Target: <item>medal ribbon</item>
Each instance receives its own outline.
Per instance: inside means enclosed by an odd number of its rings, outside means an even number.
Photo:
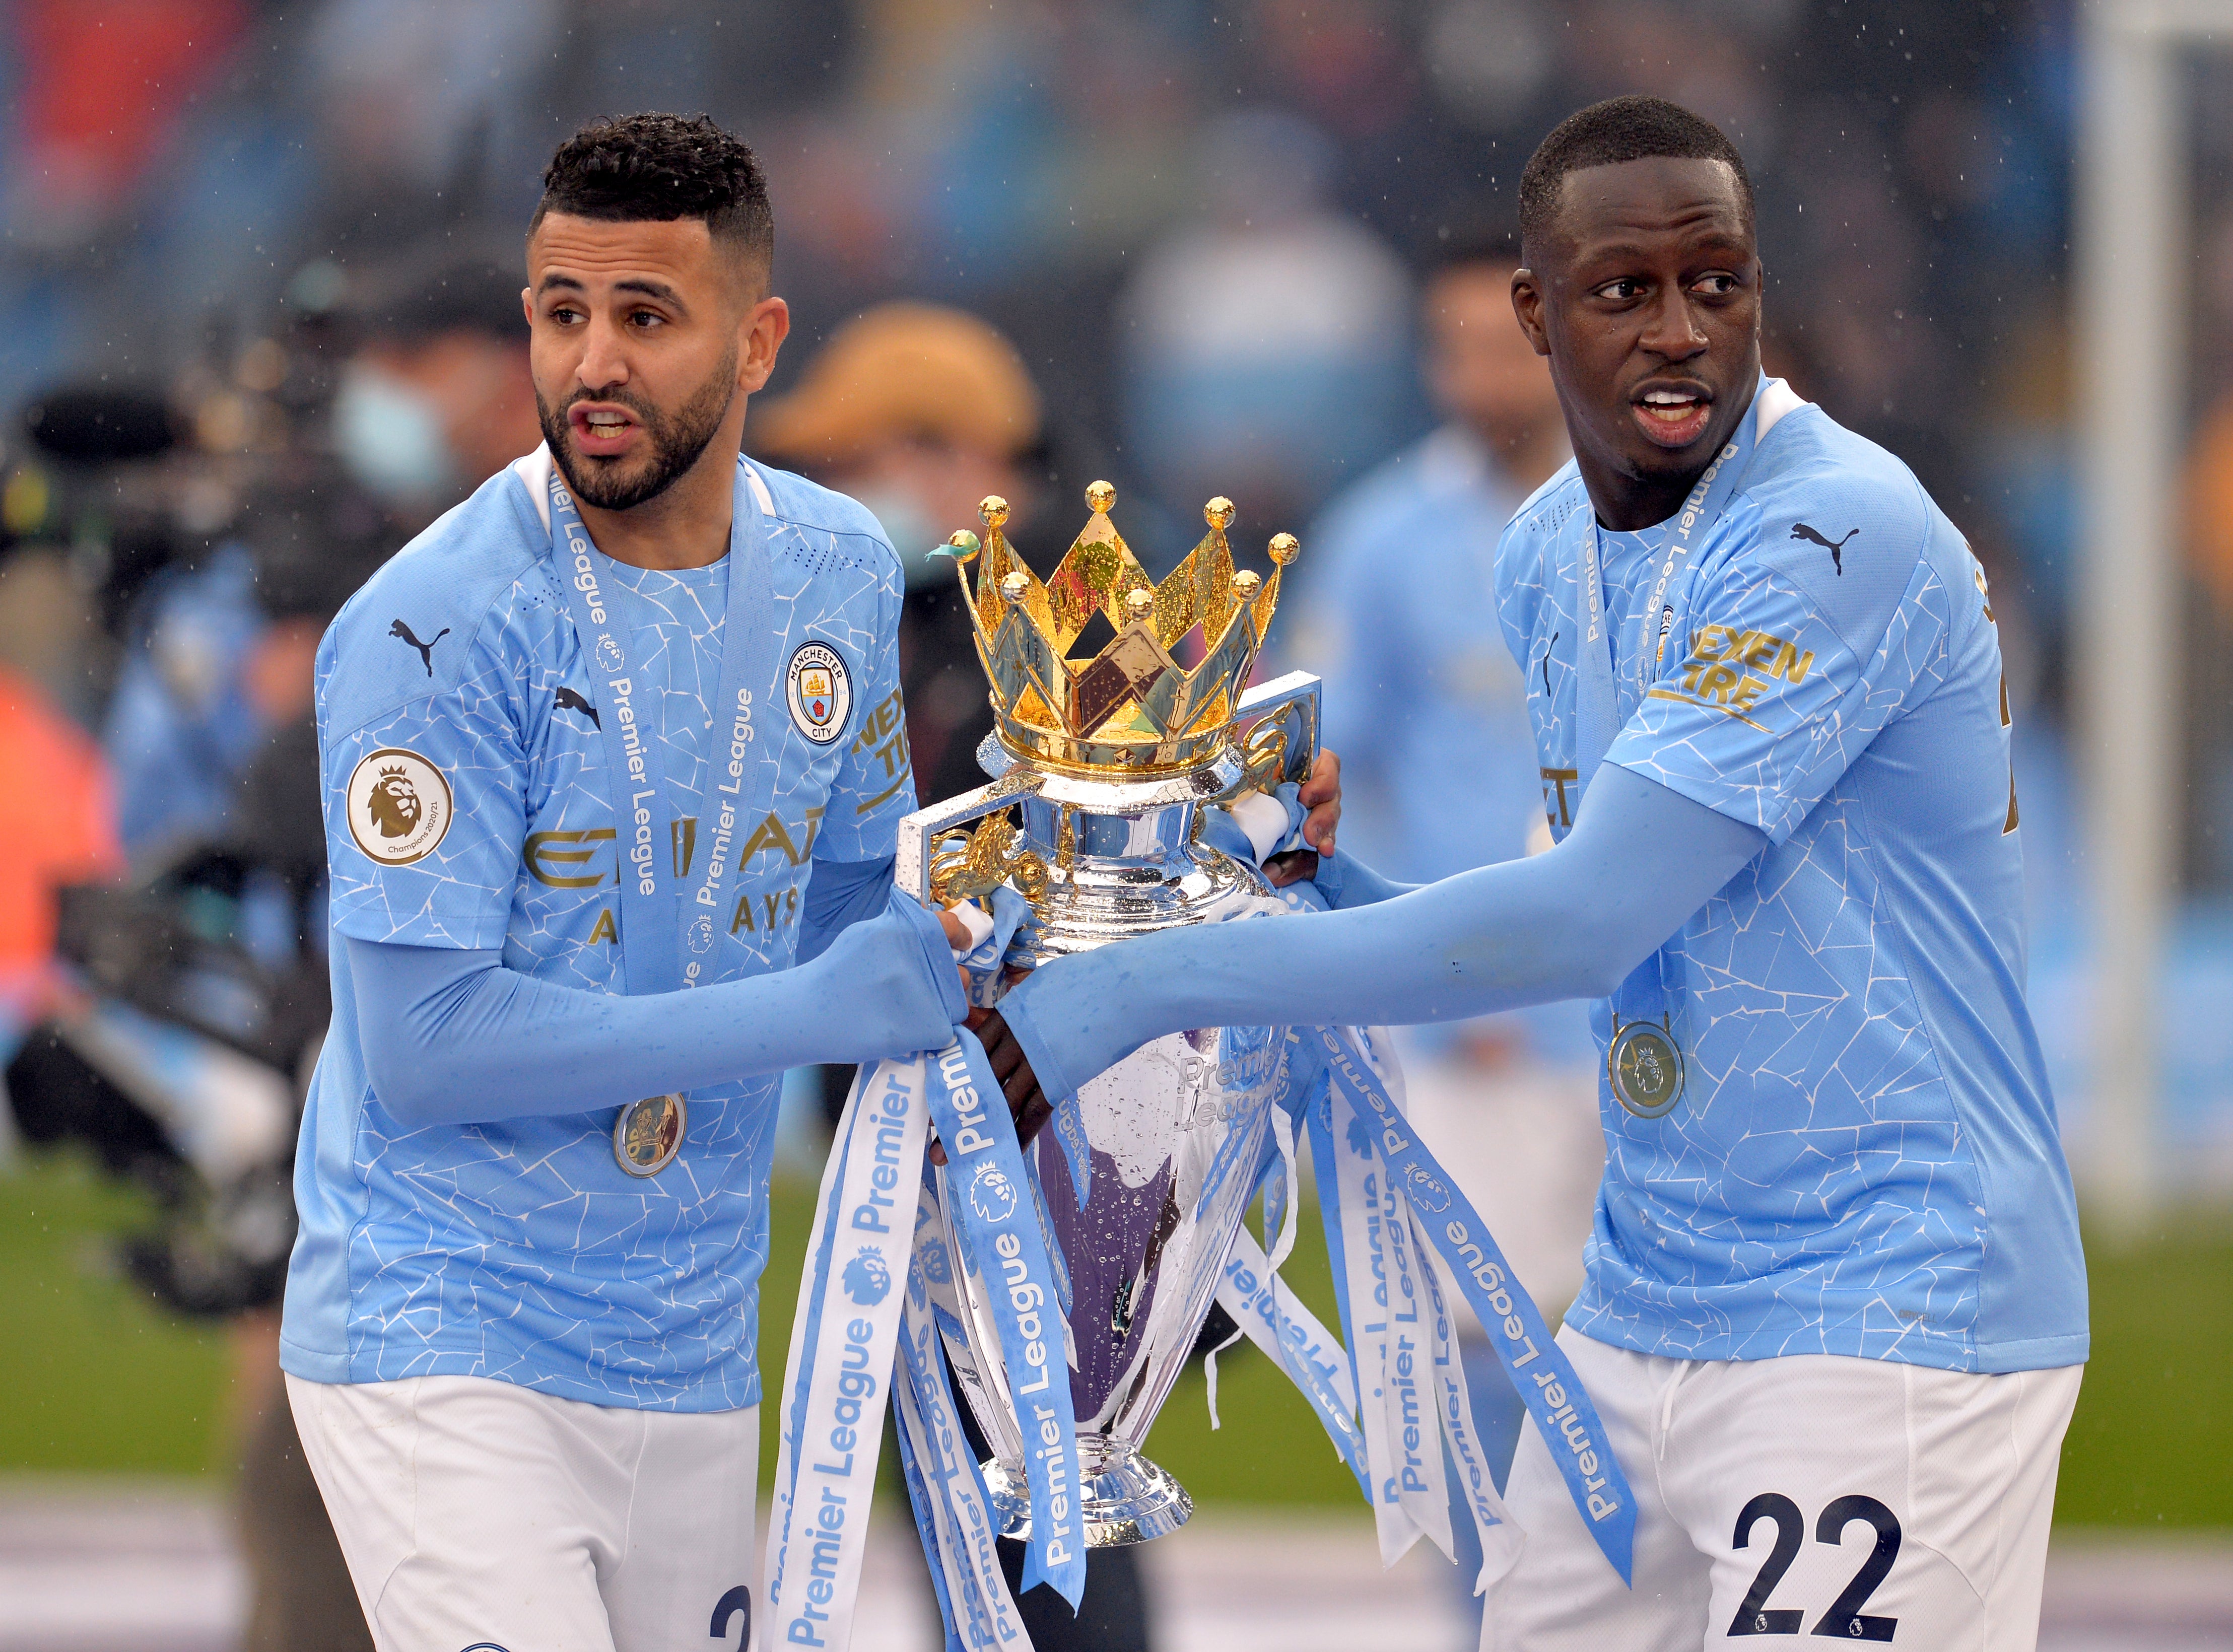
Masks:
[[[1761,389],[1768,382],[1763,374],[1737,430],[1702,474],[1676,514],[1665,524],[1665,555],[1641,616],[1645,629],[1636,651],[1635,684],[1640,697],[1662,660],[1673,617],[1667,593],[1694,549],[1705,541],[1738,491],[1755,447]],[[1600,531],[1593,508],[1579,513],[1585,524],[1579,561],[1582,614],[1587,621],[1577,655],[1576,760],[1578,795],[1584,794],[1613,742],[1621,723],[1610,621],[1605,601]],[[1640,963],[1616,991],[1611,1001],[1615,1034],[1626,1021],[1666,1022],[1670,1018],[1663,946]],[[1658,626],[1657,648],[1646,646],[1655,615]]]
[[[772,751],[757,743],[754,714],[773,705],[778,641],[774,633],[769,525],[748,483],[757,481],[739,458],[730,546],[728,592],[707,763],[708,784],[700,808],[713,816],[706,856],[690,900],[683,900],[678,878],[661,871],[661,819],[673,816],[661,747],[660,717],[655,687],[631,674],[635,638],[621,611],[628,594],[603,589],[596,551],[554,461],[548,483],[555,582],[576,633],[602,745],[615,830],[616,875],[620,888],[619,941],[625,990],[631,994],[667,992],[700,984],[721,933],[715,918],[739,829],[765,812],[773,796],[776,764]],[[742,745],[746,754],[721,761],[717,754]]]

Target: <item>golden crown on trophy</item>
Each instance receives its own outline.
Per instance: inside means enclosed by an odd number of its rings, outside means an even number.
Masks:
[[[1208,532],[1160,587],[1149,579],[1110,519],[1116,489],[1099,480],[1085,490],[1092,516],[1044,585],[1019,559],[1002,534],[1009,506],[997,495],[980,504],[985,538],[966,530],[954,533],[944,553],[955,560],[981,663],[990,681],[1000,740],[1013,754],[1061,771],[1145,775],[1192,766],[1214,756],[1223,743],[1277,603],[1281,572],[1299,553],[1295,537],[1282,532],[1270,540],[1271,576],[1235,569],[1225,533],[1235,514],[1230,500],[1214,498],[1203,508]],[[1070,654],[1097,614],[1105,616],[1115,635],[1090,658],[1073,659]],[[1201,662],[1188,670],[1173,654],[1199,627]],[[967,564],[977,563],[973,589]]]

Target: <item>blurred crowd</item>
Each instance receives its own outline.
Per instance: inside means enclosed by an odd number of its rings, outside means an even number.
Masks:
[[[2067,228],[2075,42],[2065,0],[0,0],[0,795],[18,852],[0,868],[0,1137],[86,1141],[166,1213],[130,1263],[169,1302],[244,1326],[244,1369],[267,1369],[269,1322],[291,1224],[283,1178],[298,1094],[327,1014],[312,662],[322,628],[368,571],[537,438],[518,296],[520,238],[552,146],[588,116],[652,107],[709,114],[756,146],[769,171],[794,341],[745,429],[747,450],[854,493],[881,518],[909,569],[903,665],[918,784],[927,802],[971,786],[989,714],[952,585],[922,554],[999,492],[1018,544],[1045,569],[1083,522],[1085,482],[1115,480],[1124,534],[1156,573],[1193,543],[1208,495],[1234,498],[1244,548],[1291,528],[1305,544],[1270,661],[1326,675],[1329,739],[1349,762],[1350,845],[1396,875],[1427,879],[1526,852],[1541,807],[1516,675],[1492,621],[1488,560],[1504,517],[1566,456],[1546,378],[1508,320],[1517,175],[1538,138],[1576,106],[1630,90],[1674,97],[1724,126],[1754,172],[1769,276],[1768,369],[1912,464],[1993,571],[2041,843],[2067,843],[2060,758],[2075,525]],[[2233,893],[2233,96],[2198,98],[2188,875],[2198,895]],[[1464,1028],[1415,1050],[1422,1107],[1495,1086],[1546,1157],[1475,1167],[1585,1214],[1593,1134],[1563,1140],[1580,1024],[1555,1014]],[[1557,1225],[1532,1281],[1548,1308],[1572,1290]],[[2049,852],[2042,899],[2068,907],[2072,883]]]

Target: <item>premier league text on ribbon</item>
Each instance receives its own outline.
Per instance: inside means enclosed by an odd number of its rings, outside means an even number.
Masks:
[[[1592,1522],[1592,1536],[1624,1579],[1631,1575],[1635,1514],[1625,1479],[1609,1452],[1598,1451],[1603,1428],[1579,1376],[1549,1333],[1532,1300],[1519,1288],[1488,1231],[1407,1125],[1377,1076],[1351,1057],[1346,1034],[1320,1028],[1320,1049],[1338,1097],[1369,1109],[1374,1129],[1370,1135],[1391,1180],[1414,1187],[1447,1214],[1441,1227],[1426,1230],[1442,1254],[1546,1441],[1556,1433],[1571,1447],[1567,1457],[1555,1460],[1576,1506]],[[1540,1358],[1546,1369],[1539,1374],[1524,1369]]]
[[[1040,1309],[1049,1301],[1051,1271],[1036,1229],[1020,1231],[1009,1226],[1028,1210],[1021,1156],[1004,1102],[994,1111],[987,1099],[1000,1095],[972,1038],[964,1034],[938,1058],[930,1105],[949,1157],[948,1182],[967,1190],[954,1202],[956,1222],[988,1283],[1004,1289],[988,1291],[1006,1347],[1019,1420],[1032,1448],[1025,1457],[1033,1525],[1026,1556],[1025,1588],[1074,1568],[1082,1590],[1084,1557],[1075,1540],[1071,1500],[1079,1480],[1069,1381],[1053,1382]],[[980,1200],[977,1190],[1003,1183],[1006,1193]]]
[[[729,780],[714,784],[719,810],[709,839],[709,856],[704,877],[693,896],[695,904],[708,910],[693,918],[689,927],[693,951],[703,951],[710,942],[713,932],[711,912],[720,903],[727,872],[732,864],[731,852],[739,817],[738,803],[748,770],[747,761],[755,736],[752,719],[752,696],[749,687],[737,687],[726,770]],[[693,959],[685,968],[686,984],[695,985],[701,970],[701,961]]]
[[[908,1167],[903,1161],[909,1109],[908,1094],[897,1085],[884,1085],[880,1106],[869,1121],[874,1131],[873,1158],[866,1195],[853,1206],[849,1221],[851,1230],[888,1236],[896,1231],[888,1217],[898,1208],[895,1193]]]
[[[771,1523],[767,1610],[789,1644],[809,1647],[843,1646],[848,1639],[904,1293],[892,1289],[908,1265],[908,1236],[893,1221],[896,1190],[921,1165],[928,1124],[922,1097],[924,1062],[884,1063],[855,1089],[824,1179],[809,1268],[809,1306],[794,1328],[790,1361],[791,1379],[779,1454],[775,1515]]]

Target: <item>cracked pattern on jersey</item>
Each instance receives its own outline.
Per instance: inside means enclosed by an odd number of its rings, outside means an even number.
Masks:
[[[683,1150],[657,1178],[623,1174],[609,1145],[614,1111],[412,1130],[379,1107],[353,1049],[322,1069],[313,1107],[361,1104],[347,1158],[363,1206],[347,1237],[348,1381],[440,1374],[498,1377],[596,1403],[702,1410],[757,1403],[757,1282],[766,1252],[766,1196],[779,1079],[772,1076],[690,1093]],[[508,966],[574,988],[622,992],[615,825],[596,692],[543,553],[439,646],[464,650],[426,693],[354,729],[328,729],[324,756],[335,928],[361,940],[502,949]],[[663,889],[693,890],[713,852],[728,855],[709,981],[788,967],[797,948],[811,862],[887,858],[914,797],[900,712],[895,635],[901,589],[895,558],[863,528],[842,532],[779,519],[771,531],[776,673],[804,641],[827,643],[843,657],[855,688],[847,729],[826,747],[800,738],[785,711],[780,680],[752,684],[750,752],[779,755],[771,806],[719,840],[708,785],[726,780],[736,730],[713,717],[728,565],[680,572],[641,570],[599,557],[598,572],[632,629],[637,713],[661,744],[668,798],[655,836]],[[339,823],[349,774],[366,753],[400,746],[439,766],[456,796],[456,820],[435,851],[409,866],[383,866],[355,849]],[[412,602],[414,573],[428,614],[446,615],[437,563],[424,560],[381,593],[389,608]],[[390,615],[367,607],[339,625],[384,628]],[[788,499],[804,485],[774,477]]]
[[[2004,831],[2006,733],[1997,699],[1998,645],[1966,545],[1907,478],[1904,493],[1779,476],[1773,461],[1757,469],[1656,615],[1644,613],[1662,556],[1658,530],[1602,536],[1621,725],[1607,759],[1761,830],[1769,847],[1677,932],[1664,953],[1675,1031],[1690,1064],[1685,1099],[1657,1121],[1631,1116],[1599,1082],[1608,1154],[1584,1290],[1567,1322],[1592,1337],[1658,1356],[1720,1359],[1838,1353],[1964,1369],[1994,1366],[1995,1345],[2054,1342],[1992,1317],[1995,1225],[2012,1214],[1981,1161],[1979,1120],[2060,1174],[2021,1199],[2060,1223],[2068,1188],[2021,991],[2022,968],[2016,841]],[[1578,572],[1589,505],[1571,465],[1516,517],[1499,550],[1499,611],[1528,687],[1551,829],[1563,838],[1580,803],[1576,759]],[[2034,1287],[2054,1302],[2054,1335],[2083,1348],[2083,1278],[2050,1263]],[[1838,562],[1790,525],[1794,514],[1848,531]],[[1612,1031],[1607,1004],[1592,1011],[1601,1051]]]

